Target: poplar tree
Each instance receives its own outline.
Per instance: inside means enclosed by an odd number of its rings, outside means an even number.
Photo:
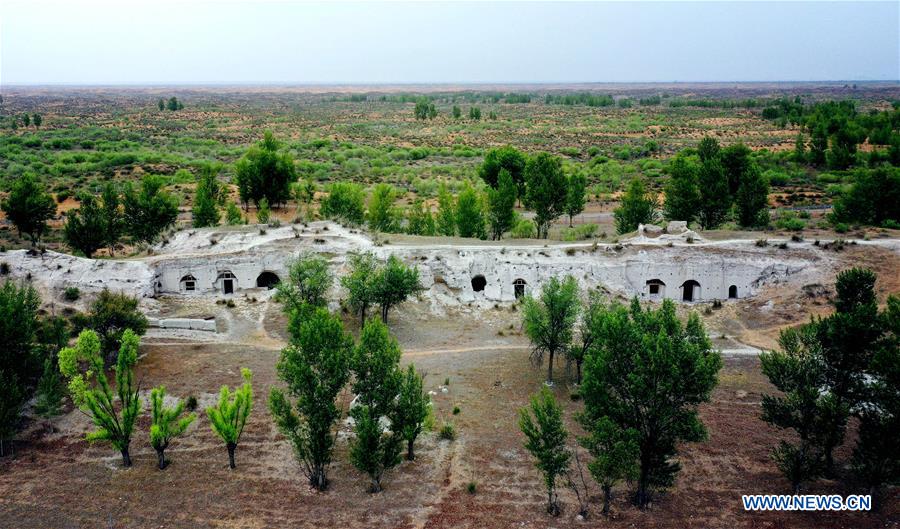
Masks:
[[[525,165],[524,174],[526,185],[524,201],[526,207],[535,212],[534,222],[537,227],[538,238],[547,238],[550,225],[565,211],[567,195],[567,179],[563,171],[561,159],[548,153],[543,152],[530,157]]]
[[[195,228],[218,226],[221,216],[219,209],[219,203],[221,191],[220,186],[216,178],[217,169],[211,166],[206,166],[201,171],[200,179],[197,186],[195,200],[192,212],[192,223]]]
[[[397,256],[391,255],[377,273],[374,280],[373,300],[381,307],[382,321],[386,323],[390,308],[404,302],[412,295],[416,294],[422,290],[422,286],[420,282],[418,269],[414,266],[406,266]]]
[[[460,237],[486,239],[485,224],[482,203],[475,189],[467,183],[458,196],[455,210],[456,214],[456,224]]]
[[[488,220],[491,238],[498,241],[506,231],[511,230],[515,215],[514,209],[517,195],[517,190],[511,175],[507,169],[501,169],[499,174],[497,188],[487,188]]]
[[[172,439],[181,435],[196,418],[196,414],[192,413],[183,416],[185,405],[184,400],[179,400],[175,407],[171,408],[164,405],[166,391],[164,385],[151,389],[151,414],[150,443],[157,453],[159,470],[164,470],[168,464],[165,455],[165,451],[168,447]]]
[[[366,321],[366,314],[369,307],[375,303],[375,282],[378,265],[374,255],[370,252],[349,254],[348,259],[349,273],[340,278],[341,284],[348,292],[347,302],[352,311],[360,315],[360,327],[362,328]]]
[[[569,226],[573,226],[573,217],[579,214],[584,210],[585,204],[585,193],[587,185],[587,180],[584,174],[579,172],[571,175],[568,179],[567,186],[567,194],[566,198],[565,211],[569,218]]]
[[[705,329],[696,314],[691,315],[685,325],[677,318],[674,302],[665,299],[661,308],[643,310],[635,297],[629,308],[616,304],[607,307],[597,319],[596,344],[587,355],[581,392],[585,403],[585,409],[581,421],[587,432],[599,427],[599,421],[606,417],[622,431],[635,430],[638,447],[638,470],[635,503],[642,508],[647,505],[653,492],[672,486],[681,465],[675,460],[678,443],[700,441],[706,439],[706,431],[698,412],[699,405],[708,401],[717,381],[717,374],[723,364],[720,354],[713,349]]]
[[[351,358],[351,368],[354,378],[352,389],[357,398],[357,402],[366,407],[376,420],[389,414],[400,388],[401,374],[398,368],[401,352],[398,342],[390,334],[386,324],[376,319],[370,319],[365,323]]]
[[[47,221],[56,214],[56,203],[46,190],[32,174],[26,174],[15,181],[8,196],[2,203],[2,209],[6,216],[16,227],[20,235],[27,235],[31,242],[31,246],[35,247],[43,235],[48,229]]]
[[[525,447],[536,460],[535,465],[542,473],[547,491],[547,513],[557,516],[560,510],[556,486],[557,479],[568,470],[571,454],[566,444],[568,434],[563,423],[563,411],[547,387],[543,387],[539,394],[532,396],[530,408],[521,408],[519,426],[525,436]]]
[[[638,432],[633,429],[624,430],[607,417],[603,417],[592,423],[588,423],[589,435],[580,439],[580,443],[590,452],[594,459],[588,463],[588,468],[593,478],[600,486],[603,493],[603,501],[602,514],[608,515],[610,502],[612,495],[612,488],[618,483],[624,480],[632,481],[638,477],[638,468],[637,459],[639,451],[638,440]]]
[[[392,430],[400,434],[407,444],[406,460],[415,460],[414,442],[422,431],[431,405],[429,394],[423,388],[423,377],[415,371],[414,365],[410,364],[401,378],[397,402],[389,416],[391,423]]]
[[[269,406],[278,429],[291,442],[295,454],[310,485],[318,490],[324,490],[328,487],[327,470],[330,465],[337,432],[334,425],[342,414],[335,401],[338,395],[347,382],[354,339],[344,330],[341,320],[323,308],[317,308],[309,314],[302,317],[297,311],[292,314],[289,326],[290,344],[282,350],[277,369],[279,376],[287,385],[287,391],[275,387],[270,391]],[[289,399],[289,395],[297,400],[293,405]]]
[[[438,210],[436,222],[438,234],[451,237],[456,235],[456,223],[457,219],[454,199],[446,187],[442,184],[439,190],[438,197]]]
[[[66,347],[59,352],[59,370],[68,380],[68,388],[76,405],[87,414],[97,428],[86,435],[86,440],[93,442],[100,441],[107,442],[120,451],[125,468],[132,465],[129,448],[134,425],[141,411],[141,400],[139,396],[139,386],[135,385],[133,369],[137,361],[139,336],[129,329],[123,333],[115,369],[115,392],[107,379],[100,339],[93,330],[85,330],[81,332],[74,347]],[[79,368],[85,363],[88,368],[83,371]]]
[[[278,283],[275,299],[283,304],[285,312],[303,311],[310,307],[324,307],[327,303],[326,296],[332,285],[333,279],[326,259],[319,255],[305,250],[293,261],[289,263],[289,275],[287,279]]]
[[[108,238],[106,231],[106,222],[103,212],[92,195],[84,193],[80,198],[80,204],[79,208],[67,212],[64,228],[64,238],[67,244],[75,250],[81,251],[87,258],[91,258],[96,251],[106,245]]]
[[[639,224],[648,224],[653,222],[657,217],[655,197],[649,195],[643,182],[638,178],[633,178],[630,183],[620,202],[619,206],[614,211],[614,216],[617,233],[622,234],[636,230]]]
[[[386,433],[382,427],[378,415],[364,404],[354,410],[355,426],[354,424],[355,439],[351,442],[350,453],[351,461],[355,468],[367,474],[370,480],[370,492],[376,493],[382,490],[381,480],[386,471],[400,464],[401,460],[402,440],[397,432]]]
[[[538,366],[542,363],[545,355],[548,357],[547,385],[553,385],[553,365],[556,353],[566,353],[572,341],[574,325],[580,308],[577,283],[573,276],[566,276],[564,281],[552,276],[542,288],[540,297],[536,299],[529,295],[525,299],[523,311],[523,327],[532,344],[531,360]]]
[[[249,368],[241,368],[241,374],[244,381],[241,387],[231,390],[226,384],[221,387],[217,406],[205,409],[210,420],[212,429],[226,445],[230,469],[236,468],[235,461],[235,452],[252,409],[253,400],[252,373]]]

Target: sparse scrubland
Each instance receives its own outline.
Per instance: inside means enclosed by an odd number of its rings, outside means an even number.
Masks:
[[[900,428],[900,282],[896,247],[855,245],[836,235],[893,238],[900,223],[900,95],[895,83],[854,86],[612,87],[608,91],[548,89],[314,92],[310,90],[120,89],[16,89],[4,93],[0,109],[1,275],[0,323],[0,527],[145,527],[165,519],[170,527],[479,527],[608,525],[612,527],[893,527],[899,517],[897,432]],[[25,248],[38,260],[46,249],[102,259],[150,256],[169,231],[257,223],[253,230],[323,218],[369,232],[378,245],[390,245],[390,235],[492,239],[530,238],[613,242],[644,224],[685,221],[702,237],[756,240],[759,252],[826,236],[842,271],[799,291],[764,284],[756,297],[692,305],[629,299],[601,288],[585,291],[573,275],[548,278],[541,289],[495,307],[445,306],[415,298],[423,289],[415,262],[350,251],[337,276],[327,254],[303,251],[287,265],[288,276],[256,294],[152,299],[153,316],[216,319],[220,333],[175,333],[150,327],[145,301],[107,290],[91,296],[72,286],[51,298],[1,259],[6,250]],[[856,513],[744,512],[741,493],[873,494],[876,510]],[[733,353],[752,345],[762,354]]]

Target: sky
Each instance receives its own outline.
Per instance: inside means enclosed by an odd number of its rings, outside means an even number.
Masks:
[[[900,80],[900,2],[390,2],[317,2],[229,0],[1,0],[0,5],[0,84],[315,84],[636,82]]]

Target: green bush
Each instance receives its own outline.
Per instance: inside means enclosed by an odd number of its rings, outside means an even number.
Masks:
[[[447,422],[442,425],[439,432],[439,438],[443,440],[447,440],[452,441],[456,439],[456,431],[453,423]]]
[[[536,231],[534,222],[528,219],[520,218],[514,224],[509,233],[511,238],[534,238]]]
[[[64,300],[72,302],[77,301],[80,297],[80,291],[77,287],[71,286],[64,289]]]
[[[584,224],[578,226],[567,228],[561,233],[561,240],[569,242],[587,239],[594,237],[597,231],[598,227],[596,224]]]

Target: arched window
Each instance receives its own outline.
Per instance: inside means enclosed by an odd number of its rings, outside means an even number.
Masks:
[[[691,302],[700,300],[700,292],[701,286],[698,281],[692,280],[688,280],[683,283],[682,288],[682,300],[684,301]]]
[[[525,295],[525,289],[527,284],[525,280],[521,278],[518,278],[513,281],[515,299],[519,299]]]
[[[270,271],[264,271],[256,278],[256,286],[262,288],[273,289],[280,281],[278,275]]]
[[[729,299],[736,299],[738,296],[738,290],[736,285],[731,285],[729,288],[728,295]]]
[[[182,277],[180,281],[180,286],[182,291],[196,291],[196,278],[189,274]]]
[[[648,294],[652,297],[663,296],[665,291],[665,283],[658,279],[653,279],[646,281],[646,283],[648,290]]]
[[[471,283],[472,287],[475,292],[479,292],[483,291],[487,283],[485,277],[482,275],[477,275],[472,278]]]

